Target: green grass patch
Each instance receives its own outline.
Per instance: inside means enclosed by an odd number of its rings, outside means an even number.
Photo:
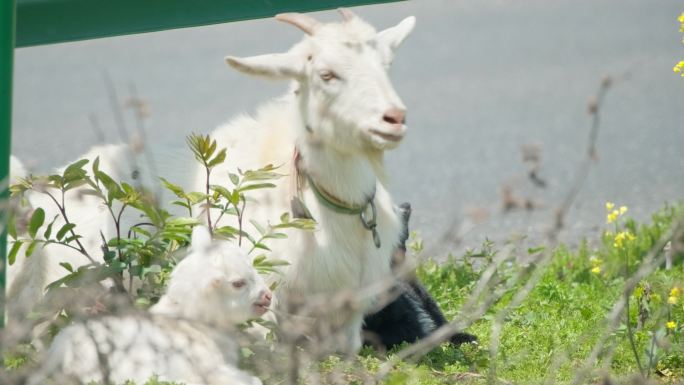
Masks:
[[[411,384],[421,385],[505,383],[570,383],[585,365],[587,370],[580,383],[596,383],[606,376],[619,383],[627,381],[641,372],[660,383],[676,383],[684,378],[684,253],[680,247],[684,239],[674,240],[665,252],[670,253],[674,263],[670,270],[658,265],[629,295],[629,322],[623,313],[615,330],[607,330],[606,317],[622,295],[626,280],[644,263],[644,257],[668,230],[674,219],[684,215],[684,204],[665,208],[654,215],[649,224],[638,224],[622,216],[606,227],[597,247],[584,243],[574,251],[562,245],[549,252],[550,261],[542,268],[539,280],[520,305],[509,309],[503,320],[500,339],[492,341],[493,328],[497,318],[531,277],[531,265],[515,262],[548,252],[543,246],[528,250],[511,250],[509,258],[500,258],[503,251],[488,241],[480,250],[440,263],[429,261],[418,267],[418,276],[437,301],[449,319],[461,319],[468,315],[462,313],[464,304],[470,299],[487,266],[499,263],[483,296],[495,293],[500,297],[466,330],[479,338],[479,343],[458,347],[445,343],[413,362],[398,360],[396,355],[403,347],[396,348],[384,356],[366,348],[352,361],[332,356],[310,368],[322,384],[374,384],[380,370],[391,362],[391,369],[379,382],[388,385]],[[24,346],[5,356],[5,369],[15,369],[31,359],[32,350]],[[266,384],[282,384],[284,373],[260,374]],[[245,360],[246,367],[260,367],[256,362],[265,358],[255,353]],[[587,360],[598,345],[598,358],[592,362]],[[616,234],[629,232],[625,239],[617,243]],[[411,247],[420,253],[421,242],[416,240]],[[493,344],[499,345],[496,354],[492,353]],[[629,334],[633,336],[634,348],[630,342]],[[153,379],[148,384],[162,384]]]

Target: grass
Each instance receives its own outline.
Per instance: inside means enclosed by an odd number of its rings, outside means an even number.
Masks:
[[[590,247],[586,242],[574,251],[562,245],[550,252],[551,261],[543,270],[539,281],[520,305],[511,309],[504,319],[496,354],[492,354],[490,340],[496,318],[510,303],[529,275],[525,265],[515,262],[516,257],[527,257],[545,252],[543,247],[527,250],[513,250],[510,259],[503,262],[492,279],[491,291],[502,293],[502,297],[466,330],[478,336],[479,344],[459,347],[443,344],[415,362],[400,361],[396,356],[401,347],[382,357],[367,347],[351,362],[333,356],[319,363],[316,369],[324,383],[362,384],[372,377],[389,361],[394,365],[382,383],[389,385],[409,384],[432,385],[460,383],[570,383],[598,342],[607,333],[607,340],[602,344],[598,360],[590,363],[588,376],[579,383],[596,383],[606,376],[618,382],[627,381],[640,371],[628,335],[631,328],[635,346],[645,374],[660,383],[673,383],[684,380],[684,293],[673,293],[673,287],[684,291],[684,269],[682,252],[675,256],[675,265],[668,270],[661,266],[641,282],[630,296],[630,330],[623,315],[620,324],[614,331],[606,331],[605,320],[613,305],[620,299],[627,277],[639,267],[645,255],[668,229],[673,219],[684,214],[684,204],[665,208],[652,216],[651,223],[641,225],[623,217],[603,233],[599,247]],[[500,253],[493,244],[487,243],[476,253],[468,253],[460,258],[450,258],[446,263],[426,262],[418,270],[419,277],[441,306],[448,319],[460,319],[466,315],[459,313],[482,275],[482,267],[496,260]],[[9,369],[22,366],[32,351],[24,347],[14,356],[5,355],[5,367]],[[635,239],[616,246],[615,235],[620,231],[628,231]],[[266,384],[282,383],[281,374],[272,373],[270,378],[262,377]],[[411,245],[416,252],[420,252],[420,242],[416,241]],[[154,385],[166,384],[153,379],[147,384]],[[260,360],[255,354],[245,361]],[[524,277],[518,282],[513,282],[518,275]],[[668,327],[668,321],[677,325]]]
[[[666,208],[653,215],[651,224],[640,225],[630,220],[621,220],[617,229],[628,231],[636,237],[621,248],[614,245],[615,231],[603,233],[600,246],[592,248],[585,242],[576,251],[560,245],[552,253],[552,261],[544,270],[541,278],[524,302],[505,317],[497,354],[493,358],[490,352],[490,339],[493,325],[498,313],[507,306],[523,282],[513,286],[483,317],[472,324],[468,331],[478,336],[480,344],[460,347],[444,344],[422,358],[415,364],[399,362],[386,380],[386,384],[412,384],[430,385],[460,383],[486,383],[493,365],[497,369],[494,382],[531,383],[570,383],[604,333],[606,316],[622,295],[627,273],[633,273],[640,264],[643,257],[666,231],[674,218],[684,213],[684,205]],[[667,303],[673,287],[684,288],[684,267],[679,254],[679,263],[668,271],[661,267],[641,282],[630,298],[630,321],[639,358],[649,377],[663,383],[675,383],[684,379],[684,297],[678,296],[675,303]],[[426,287],[436,299],[449,319],[457,319],[462,315],[458,313],[482,274],[476,267],[480,258],[492,261],[497,253],[494,245],[487,243],[480,251],[440,264],[430,260],[419,268],[418,275]],[[630,342],[624,315],[617,330],[610,332],[597,361],[590,363],[589,377],[580,383],[597,382],[600,378],[609,377],[619,382],[626,381],[640,372]],[[502,287],[526,267],[515,263],[504,263],[496,278]],[[366,350],[362,354],[358,364],[373,374],[384,360]],[[541,253],[540,249],[518,250],[512,254]],[[671,329],[666,326],[667,322],[675,322],[677,326]],[[639,316],[643,324],[637,329]],[[352,378],[360,384],[362,377]],[[330,371],[336,365],[328,365]]]

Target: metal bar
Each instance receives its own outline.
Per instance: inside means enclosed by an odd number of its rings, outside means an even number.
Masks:
[[[17,0],[17,47],[63,42],[196,26],[257,18],[270,17],[278,13],[295,11],[304,12],[336,8],[342,6],[351,6],[392,2],[402,0],[192,0]]]
[[[7,223],[9,212],[8,200],[9,196],[9,163],[11,144],[12,83],[13,77],[13,67],[15,28],[15,0],[0,0],[0,329],[5,325],[5,311],[7,260]]]

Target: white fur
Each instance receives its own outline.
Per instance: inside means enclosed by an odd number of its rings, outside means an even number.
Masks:
[[[206,227],[194,230],[192,251],[173,271],[167,293],[161,299],[159,303],[150,309],[153,317],[127,316],[109,316],[70,326],[57,335],[39,372],[28,381],[30,385],[42,384],[48,378],[74,378],[83,383],[91,381],[103,381],[103,368],[109,373],[108,382],[120,383],[130,379],[141,384],[155,374],[162,380],[197,384],[215,384],[254,385],[261,384],[260,380],[236,368],[238,344],[225,330],[258,315],[255,304],[265,304],[265,299],[270,293],[264,282],[251,266],[248,257],[238,249],[220,242],[211,243]],[[244,282],[243,286],[235,288],[235,282]]]
[[[385,186],[383,152],[397,147],[406,130],[404,123],[393,124],[384,120],[385,113],[392,110],[405,111],[405,106],[393,88],[387,73],[397,48],[413,29],[416,20],[411,16],[394,27],[378,32],[356,16],[343,23],[315,24],[312,33],[286,53],[245,58],[228,57],[227,63],[246,74],[293,80],[295,93],[267,104],[260,109],[254,118],[243,116],[211,133],[219,144],[230,148],[228,161],[214,169],[212,183],[221,184],[227,182],[227,172],[235,172],[236,168],[255,169],[268,164],[282,165],[285,172],[293,172],[292,155],[296,146],[302,155],[301,168],[323,188],[342,200],[356,205],[364,203],[375,187],[378,230],[383,247],[376,249],[370,233],[362,225],[358,217],[335,213],[320,205],[310,189],[304,186],[303,200],[318,223],[317,232],[290,231],[289,238],[274,245],[276,253],[292,263],[286,270],[280,295],[282,304],[289,298],[321,299],[344,290],[357,290],[390,275],[390,255],[399,241],[400,221],[393,209],[393,202]],[[65,274],[58,263],[66,260],[75,267],[88,263],[83,257],[58,245],[51,245],[24,262],[10,268],[11,281],[9,297],[10,316],[21,320],[29,309],[41,298],[46,284]],[[111,221],[100,203],[92,197],[77,197],[81,202],[68,202],[72,210],[70,217],[82,234],[88,250],[98,256],[99,230],[103,229],[106,237],[112,237]],[[249,194],[259,202],[248,206],[247,216],[261,223],[276,222],[281,213],[289,211],[289,180],[280,180],[276,189]],[[361,345],[360,332],[363,314],[373,303],[370,298],[363,301],[358,311],[330,311],[320,320],[341,331],[342,342],[337,345],[339,350],[355,352]],[[127,147],[94,148],[87,157],[101,156],[101,168],[111,167],[132,158]],[[46,218],[52,219],[54,205],[44,197],[32,192],[28,197],[32,206],[46,208]],[[189,184],[192,190],[204,191],[203,170],[197,170]],[[115,180],[128,179],[126,173],[112,173]],[[161,171],[176,181],[183,178]],[[19,255],[17,261],[26,259]]]
[[[244,58],[227,57],[228,65],[248,74],[276,78],[288,78],[294,81],[295,93],[267,104],[260,109],[254,118],[240,117],[227,125],[220,127],[211,134],[221,146],[229,146],[229,161],[215,169],[213,183],[225,183],[225,175],[237,168],[252,169],[268,164],[283,165],[283,172],[293,173],[292,156],[296,145],[302,155],[301,169],[313,177],[317,184],[343,201],[362,205],[376,187],[375,201],[378,212],[378,230],[383,247],[376,248],[370,232],[364,228],[358,216],[336,213],[321,205],[308,187],[304,188],[303,199],[318,224],[316,232],[291,231],[288,239],[274,246],[274,252],[286,257],[291,264],[285,271],[284,284],[278,291],[279,305],[294,297],[303,298],[307,304],[345,290],[357,290],[389,276],[391,253],[398,243],[401,224],[393,209],[393,202],[385,186],[383,158],[384,151],[398,146],[398,140],[389,140],[376,133],[396,135],[400,139],[406,132],[405,124],[391,124],[382,118],[389,109],[406,110],[386,74],[395,50],[413,28],[415,18],[409,17],[397,26],[379,33],[356,16],[344,23],[315,24],[312,34],[285,53]],[[360,332],[363,314],[373,302],[370,298],[362,302],[358,311],[330,310],[319,320],[340,331],[342,338],[336,341],[338,351],[356,352],[361,346]],[[289,180],[281,180],[277,188],[250,195],[259,202],[248,206],[247,215],[261,223],[276,222],[280,214],[289,211]],[[199,170],[194,185],[196,189],[204,185],[203,173]],[[331,70],[335,75],[325,81]]]
[[[9,322],[23,322],[34,307],[43,297],[46,285],[66,275],[69,272],[58,264],[68,262],[75,268],[88,264],[89,260],[79,252],[57,244],[52,244],[43,248],[39,246],[29,258],[24,255],[27,246],[23,246],[14,263],[8,270],[8,314]],[[65,207],[70,222],[76,224],[74,231],[83,237],[80,242],[95,261],[102,262],[101,239],[100,230],[108,240],[115,235],[114,224],[110,214],[100,198],[82,193],[85,187],[68,191],[65,195]],[[74,160],[87,159],[91,160],[84,168],[91,174],[91,165],[96,157],[100,157],[100,169],[108,174],[117,181],[126,181],[133,183],[132,175],[135,168],[135,156],[128,146],[120,144],[116,145],[95,146],[89,152]],[[26,200],[30,209],[42,208],[45,212],[45,224],[38,232],[40,239],[46,225],[56,216],[58,217],[53,226],[54,235],[65,223],[52,199],[44,193],[29,190],[26,194]],[[13,164],[11,178],[26,176],[26,172],[18,161]],[[57,189],[47,189],[60,202],[61,196]],[[61,174],[66,166],[54,171]],[[20,239],[28,234],[19,234]]]

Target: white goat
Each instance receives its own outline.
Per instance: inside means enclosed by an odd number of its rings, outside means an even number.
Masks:
[[[291,172],[293,189],[288,191],[288,182],[281,182],[277,188],[252,195],[259,203],[251,209],[251,216],[260,222],[273,221],[282,213],[291,210],[291,197],[303,204],[318,223],[316,232],[291,231],[288,239],[274,247],[291,262],[278,293],[279,309],[286,310],[283,304],[289,301],[306,304],[314,298],[330,297],[342,291],[356,291],[390,276],[390,257],[400,238],[401,224],[385,186],[383,152],[396,147],[405,134],[405,106],[393,88],[387,73],[397,48],[413,29],[415,17],[408,17],[396,26],[379,32],[348,10],[342,9],[343,22],[323,24],[304,14],[281,14],[276,19],[295,25],[306,33],[305,39],[284,53],[241,58],[229,56],[225,59],[229,65],[243,73],[269,78],[294,80],[295,93],[261,107],[255,118],[242,117],[214,131],[211,136],[221,145],[230,147],[229,162],[218,167],[212,174],[224,176],[237,168],[252,169],[268,164],[285,164]],[[316,321],[338,332],[334,343],[337,351],[354,352],[360,348],[363,313],[372,305],[372,298],[366,298],[352,311],[330,309]],[[199,172],[195,184],[197,190],[206,183]],[[295,213],[303,205],[293,205]],[[222,184],[226,179],[212,181]]]
[[[82,253],[57,244],[51,244],[44,247],[36,247],[33,256],[26,258],[24,246],[17,256],[15,263],[8,268],[8,293],[7,298],[9,323],[24,322],[27,316],[37,303],[44,297],[45,286],[69,273],[59,263],[67,262],[75,268],[85,265],[91,262]],[[102,261],[100,230],[108,240],[115,235],[114,224],[106,206],[95,196],[82,193],[84,187],[68,191],[65,195],[64,205],[70,222],[76,225],[74,231],[83,237],[80,241],[87,253],[98,262]],[[100,169],[119,181],[132,181],[135,170],[135,155],[127,145],[113,145],[95,146],[87,153],[77,159],[88,159],[92,162],[96,157],[100,157]],[[25,194],[30,209],[42,208],[45,212],[46,223],[58,216],[53,227],[57,232],[65,223],[56,205],[49,196],[40,192],[30,191]],[[15,184],[18,177],[24,177],[28,174],[17,158],[12,157],[11,180]],[[59,192],[54,189],[47,189],[57,200],[62,201]],[[90,171],[90,163],[84,168]],[[55,173],[63,172],[64,166]]]
[[[118,384],[130,379],[141,385],[154,374],[164,381],[183,382],[189,384],[211,384],[254,385],[261,384],[260,380],[236,368],[238,345],[226,330],[232,330],[236,324],[261,315],[270,307],[271,295],[263,280],[251,266],[245,253],[225,242],[212,242],[207,228],[199,227],[193,231],[191,253],[177,265],[172,274],[166,294],[150,310],[152,317],[128,316],[108,316],[69,326],[57,335],[39,372],[29,380],[28,385],[44,384],[47,379],[76,379],[83,383],[106,380]]]

